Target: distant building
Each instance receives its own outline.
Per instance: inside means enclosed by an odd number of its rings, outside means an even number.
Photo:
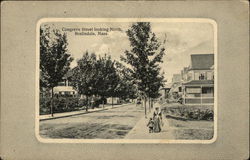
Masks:
[[[170,90],[171,97],[174,99],[178,99],[182,94],[182,83],[180,82],[175,82],[174,84],[173,82]]]
[[[72,88],[74,87],[70,86],[57,86],[55,87],[54,88],[54,94],[57,94],[63,96],[65,95],[66,97],[67,95],[75,97],[77,93],[77,91]]]
[[[186,80],[190,79],[190,75],[188,78],[188,71],[189,67],[184,67],[184,68],[181,72],[181,80],[184,81],[188,81]]]
[[[171,86],[170,93],[173,99],[178,99],[181,94],[182,90],[181,87],[182,89],[181,84],[182,78],[182,74],[173,74]]]
[[[184,68],[182,72],[182,88],[183,96],[182,94],[183,99],[183,103],[188,105],[189,103],[190,105],[197,104],[205,104],[209,105],[214,103],[214,54],[197,54],[195,55],[191,55],[191,63],[189,68]]]
[[[171,83],[167,84],[166,83],[165,87],[161,88],[160,91],[161,97],[159,98],[164,99],[165,99],[169,98],[169,94],[171,87]]]
[[[70,70],[64,77],[62,82],[59,83],[58,86],[54,87],[54,91],[53,89],[55,95],[66,96],[76,97],[77,96],[77,92],[73,87],[72,85],[71,87],[71,83],[72,71]]]
[[[172,83],[180,82],[181,80],[181,74],[173,74]]]
[[[121,104],[121,102],[120,98],[116,97],[110,97],[108,98],[107,99],[107,104]]]

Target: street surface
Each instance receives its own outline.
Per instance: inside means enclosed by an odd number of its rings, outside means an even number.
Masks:
[[[153,112],[148,113],[147,118],[145,118],[144,113],[144,109],[142,105],[129,104],[116,107],[105,110],[62,118],[40,121],[40,133],[41,137],[46,138],[59,138],[88,139],[155,139],[199,139],[209,140],[213,137],[214,129],[213,131],[214,121],[187,121],[165,118],[165,115],[163,113],[163,122],[162,131],[159,133],[149,133],[147,125],[149,119],[152,115]],[[170,106],[175,106],[179,104],[167,104]],[[156,105],[159,107],[159,104]]]
[[[125,137],[126,135],[144,115],[144,108],[140,105],[136,106],[134,103],[126,105],[111,109],[92,113],[79,115],[68,117],[44,121],[40,121],[40,133],[41,137],[46,138],[62,138],[97,139],[120,139]]]

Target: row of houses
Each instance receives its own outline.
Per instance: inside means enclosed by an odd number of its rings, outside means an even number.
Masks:
[[[193,54],[190,58],[190,64],[188,67],[184,67],[179,74],[174,74],[172,79],[172,83],[167,84],[163,90],[164,94],[164,98],[182,99],[182,103],[188,105],[213,105],[214,103],[214,54]]]

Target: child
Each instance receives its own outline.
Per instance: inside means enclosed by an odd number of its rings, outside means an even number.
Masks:
[[[152,133],[153,132],[154,122],[152,118],[151,117],[147,125],[149,128],[149,133]]]

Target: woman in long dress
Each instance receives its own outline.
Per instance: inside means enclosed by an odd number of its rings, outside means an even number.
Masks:
[[[156,107],[154,113],[153,112],[154,126],[154,132],[160,132],[161,130],[161,124],[162,118],[162,114],[158,107]]]

